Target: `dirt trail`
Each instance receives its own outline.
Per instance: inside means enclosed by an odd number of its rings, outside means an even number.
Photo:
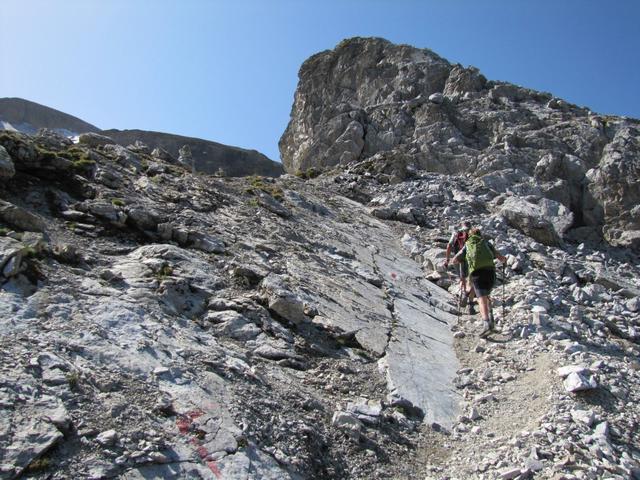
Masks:
[[[463,417],[452,433],[432,433],[434,442],[431,446],[427,445],[417,456],[427,463],[424,467],[426,479],[450,479],[497,478],[497,471],[524,465],[526,458],[519,459],[519,464],[515,464],[503,454],[520,436],[525,437],[537,430],[544,416],[553,406],[552,396],[562,387],[553,371],[556,366],[548,352],[532,353],[521,340],[497,333],[492,334],[485,340],[478,337],[481,327],[478,317],[463,315],[457,328],[455,347],[461,366],[459,378],[462,384],[469,383],[460,389],[463,399]]]

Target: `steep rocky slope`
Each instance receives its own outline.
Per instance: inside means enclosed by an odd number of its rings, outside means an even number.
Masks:
[[[638,120],[597,114],[545,93],[503,82],[489,81],[475,68],[452,64],[429,50],[394,44],[382,39],[356,38],[341,42],[335,49],[317,54],[302,64],[290,122],[280,141],[280,149],[285,168],[291,173],[369,159],[404,169],[468,175],[481,179],[494,193],[517,197],[510,206],[520,209],[552,211],[569,210],[573,217],[561,225],[554,225],[557,234],[542,240],[554,244],[567,233],[579,237],[602,235],[610,244],[638,248],[640,239],[640,184],[640,133]],[[538,230],[549,230],[543,224]]]
[[[75,117],[51,108],[19,98],[0,98],[0,130],[17,131],[29,134],[35,134],[41,129],[47,129],[68,137],[75,137],[84,133],[94,133],[109,137],[113,143],[126,147],[134,145],[137,141],[145,144],[149,151],[159,148],[177,160],[181,160],[197,171],[208,173],[220,173],[230,176],[258,175],[277,176],[283,173],[282,165],[270,159],[259,152],[226,145],[206,140],[166,133],[140,130],[102,130]]]
[[[504,216],[488,213],[477,197],[486,187],[469,179],[418,171],[413,181],[391,185],[365,161],[306,181],[295,177],[230,179],[199,175],[163,159],[109,145],[72,144],[49,133],[34,137],[8,132],[0,135],[2,159],[0,334],[3,372],[0,388],[0,478],[337,478],[556,478],[627,478],[638,473],[639,300],[638,257],[626,250],[601,250],[591,245],[546,246],[509,227]],[[457,314],[449,275],[440,269],[448,228],[463,218],[475,217],[509,257],[507,288],[501,293],[500,333],[479,341],[474,318]],[[397,221],[378,218],[384,210],[376,196],[397,207]],[[556,367],[572,371],[564,385]]]

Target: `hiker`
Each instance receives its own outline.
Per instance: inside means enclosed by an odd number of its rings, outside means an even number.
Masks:
[[[461,223],[461,229],[453,233],[447,245],[446,252],[446,258],[444,264],[445,270],[449,265],[449,260],[452,253],[455,256],[464,246],[468,238],[471,224],[468,220]],[[469,300],[469,314],[475,314],[474,308],[472,303],[473,293],[469,294],[467,287],[468,266],[465,258],[459,263],[459,269],[458,273],[459,277],[460,286],[459,307],[465,307]]]
[[[502,262],[506,262],[506,257],[502,256],[489,241],[484,239],[479,228],[474,226],[469,232],[469,236],[463,248],[456,255],[453,259],[453,263],[461,263],[466,260],[468,266],[469,278],[478,301],[480,311],[483,321],[483,330],[479,336],[483,337],[487,336],[495,327],[495,322],[493,314],[490,295],[496,280],[496,271],[494,261],[495,258]]]

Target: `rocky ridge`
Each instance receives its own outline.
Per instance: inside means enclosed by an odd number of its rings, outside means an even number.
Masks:
[[[500,212],[489,212],[477,196],[486,188],[481,180],[418,171],[412,181],[392,185],[366,161],[305,180],[293,176],[235,179],[198,175],[161,157],[108,144],[90,146],[45,132],[35,137],[6,132],[0,136],[4,180],[0,197],[2,283],[0,309],[3,379],[0,388],[1,478],[337,478],[603,478],[638,476],[639,293],[637,256],[628,250],[583,243],[549,247],[513,228]],[[457,315],[450,275],[441,269],[448,229],[464,218],[475,218],[509,258],[498,334],[486,340],[476,339],[479,326],[472,317]]]
[[[77,137],[82,134],[93,134],[93,143],[100,142],[99,136],[108,138],[101,141],[136,150],[136,143],[144,144],[148,154],[155,149],[159,149],[166,156],[183,163],[194,171],[231,176],[243,176],[253,174],[269,176],[279,176],[283,171],[281,164],[271,160],[259,152],[221,144],[216,142],[166,133],[140,130],[120,130],[114,129],[102,130],[73,116],[45,106],[19,98],[0,98],[0,130],[15,131],[35,135],[42,129],[49,130],[66,137]]]
[[[638,248],[640,235],[640,190],[637,180],[640,176],[640,133],[638,120],[598,114],[545,93],[504,82],[487,80],[478,69],[450,63],[430,50],[395,44],[376,38],[356,38],[343,41],[334,49],[311,56],[301,67],[290,122],[280,141],[281,156],[287,172],[293,173],[368,160],[380,170],[387,168],[390,181],[404,181],[417,169],[450,174],[467,174],[483,180],[498,210],[506,200],[505,208],[529,212],[526,216],[518,215],[521,225],[545,244],[555,244],[568,235],[578,239],[589,236],[604,237],[611,245]],[[564,217],[551,234],[545,215]]]

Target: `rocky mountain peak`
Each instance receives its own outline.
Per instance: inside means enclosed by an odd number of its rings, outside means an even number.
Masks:
[[[578,236],[603,236],[611,244],[638,248],[640,240],[640,217],[636,208],[639,192],[635,179],[640,173],[638,120],[598,114],[545,93],[503,82],[489,81],[475,68],[452,64],[431,51],[392,43],[378,38],[356,38],[342,41],[335,49],[317,54],[302,65],[289,124],[279,143],[284,167],[292,173],[372,160],[379,170],[403,171],[396,181],[406,180],[406,172],[422,170],[457,175],[470,175],[486,188],[490,195],[494,209],[500,209],[507,196],[515,196],[520,210],[536,210],[542,198],[555,212],[564,209],[573,216],[558,233],[559,239],[579,228]],[[515,207],[514,200],[509,200],[510,209]]]

